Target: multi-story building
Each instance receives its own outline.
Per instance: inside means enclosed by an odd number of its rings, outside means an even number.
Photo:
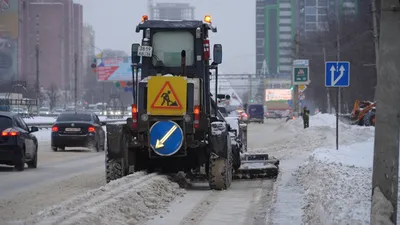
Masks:
[[[82,6],[78,4],[73,4],[72,0],[20,0],[20,21],[22,25],[21,32],[21,43],[20,47],[22,56],[20,58],[22,65],[19,78],[25,80],[33,87],[36,82],[36,57],[35,52],[36,44],[39,44],[39,79],[41,86],[47,90],[54,82],[59,89],[69,91],[73,90],[74,80],[73,80],[75,68],[74,61],[74,56],[76,52],[79,57],[78,67],[78,75],[83,74],[82,59],[82,47],[83,13]]]
[[[193,20],[194,18],[194,9],[196,8],[187,3],[159,3],[153,4],[153,2],[149,0],[149,17],[152,19],[158,19],[162,20],[166,19],[173,20]]]
[[[74,18],[73,16],[74,28],[74,56],[75,58],[75,54],[77,58],[77,62],[75,66],[75,59],[74,59],[74,63],[73,70],[75,74],[75,69],[77,69],[76,74],[77,72],[77,76],[78,82],[77,80],[78,87],[78,95],[81,94],[79,90],[82,90],[83,85],[82,81],[84,80],[83,77],[84,72],[83,70],[83,66],[82,64],[85,59],[83,57],[83,6],[79,4],[73,4],[73,10]],[[75,85],[73,82],[70,86],[70,87],[74,87]],[[70,79],[73,80],[75,79]]]
[[[92,26],[88,24],[84,24],[83,28],[82,39],[82,66],[83,70],[82,79],[80,79],[80,83],[82,87],[86,87],[84,85],[88,78],[89,73],[88,75],[89,68],[93,62],[95,55],[95,34],[94,30]],[[84,91],[85,91],[85,88],[80,89]]]
[[[305,37],[313,33],[320,31],[324,31],[328,30],[328,18],[332,16],[337,16],[338,8],[340,11],[340,15],[356,15],[358,10],[358,0],[298,0],[299,8],[299,26],[300,34]],[[340,5],[336,4],[340,3]]]
[[[291,74],[293,55],[293,39],[295,32],[295,15],[294,13],[296,5],[294,0],[257,0],[256,3],[256,70],[258,74]]]
[[[26,0],[25,5],[27,11],[27,16],[23,21],[24,30],[25,32],[23,37],[26,44],[23,49],[24,55],[22,79],[27,81],[28,85],[35,87],[36,81],[37,58],[36,53],[36,47],[39,47],[39,58],[38,62],[39,66],[39,82],[42,87],[48,88],[52,85],[56,85],[58,89],[61,88],[64,74],[65,74],[65,63],[63,51],[64,46],[63,39],[64,33],[63,26],[63,3],[57,3],[29,2]]]

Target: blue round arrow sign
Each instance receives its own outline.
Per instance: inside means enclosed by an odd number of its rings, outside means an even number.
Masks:
[[[170,156],[178,152],[182,145],[183,141],[183,132],[179,125],[172,121],[159,121],[154,123],[150,130],[149,137],[150,135],[150,145],[154,152],[161,156]]]

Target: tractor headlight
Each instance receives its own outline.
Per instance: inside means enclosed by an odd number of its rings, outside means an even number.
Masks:
[[[187,114],[185,114],[184,117],[185,122],[190,122],[191,120],[191,116]]]
[[[143,121],[147,121],[148,119],[148,115],[146,114],[142,114],[141,117],[142,122]]]

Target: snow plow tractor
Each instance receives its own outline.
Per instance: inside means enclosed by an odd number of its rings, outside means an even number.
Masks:
[[[351,124],[355,125],[364,126],[375,126],[375,120],[376,102],[364,101],[362,101],[356,100],[354,104],[353,109],[351,115]]]
[[[106,178],[107,182],[118,179],[137,171],[158,172],[172,174],[179,172],[183,172],[188,175],[202,173],[203,177],[208,180],[210,189],[219,190],[228,189],[231,185],[234,171],[233,167],[240,167],[240,156],[233,147],[231,134],[233,130],[218,110],[217,102],[218,72],[218,65],[222,63],[222,47],[219,43],[213,46],[213,59],[211,63],[209,45],[209,32],[217,32],[217,28],[212,25],[210,16],[205,16],[204,21],[192,20],[181,21],[159,20],[149,20],[147,16],[143,16],[142,21],[136,28],[136,32],[142,32],[143,37],[141,45],[137,43],[133,44],[131,55],[134,90],[131,118],[127,119],[126,123],[118,124],[107,124]],[[211,96],[210,77],[211,70],[215,72],[215,97]],[[139,80],[139,67],[142,74]]]
[[[233,159],[231,139],[229,132],[229,126],[217,116],[217,105],[212,103],[212,98],[210,90],[210,71],[214,71],[218,78],[218,66],[222,61],[222,46],[218,44],[213,45],[213,62],[210,58],[209,32],[217,32],[217,28],[212,25],[210,16],[205,16],[204,21],[192,20],[188,21],[149,20],[147,16],[143,16],[142,21],[136,28],[136,32],[143,32],[142,44],[132,44],[132,67],[134,88],[133,95],[132,114],[125,124],[107,124],[106,178],[107,182],[118,179],[136,171],[161,172],[166,174],[181,172],[188,174],[201,168],[205,169],[204,177],[208,180],[209,188],[217,190],[228,189],[231,184],[233,173],[232,165]],[[139,80],[139,67],[142,74]]]

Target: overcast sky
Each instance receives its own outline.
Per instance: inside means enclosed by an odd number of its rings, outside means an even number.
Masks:
[[[168,2],[173,3],[186,2],[191,4],[196,7],[195,12],[196,19],[202,20],[204,15],[208,14],[212,15],[213,23],[218,29],[218,33],[212,35],[210,39],[211,44],[219,43],[223,45],[223,62],[220,71],[224,73],[255,73],[255,1],[229,0],[153,0],[156,2]],[[140,22],[142,14],[148,14],[147,4],[147,0],[74,0],[83,5],[84,11],[84,22],[91,24],[94,28],[96,33],[95,39],[96,47],[102,49],[108,48],[130,52],[130,45],[135,42],[141,43],[139,34],[135,33],[135,27]]]

